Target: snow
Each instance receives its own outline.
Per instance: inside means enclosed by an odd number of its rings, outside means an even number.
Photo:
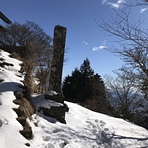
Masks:
[[[44,94],[51,96],[56,95],[58,95],[56,94],[58,93],[53,90],[49,90],[51,91],[46,91]]]
[[[5,59],[5,62],[11,63],[15,66],[5,66],[4,68],[0,67],[0,79],[3,79],[4,81],[0,83],[0,148],[28,148],[26,147],[34,148],[137,148],[148,147],[148,131],[141,127],[128,122],[122,119],[118,118],[114,118],[107,115],[102,114],[91,111],[76,104],[68,102],[64,102],[69,106],[69,112],[66,113],[66,124],[63,124],[57,121],[53,118],[47,117],[41,114],[36,114],[32,115],[32,118],[28,120],[33,131],[33,139],[29,140],[25,139],[19,132],[23,128],[16,119],[18,115],[11,108],[18,108],[18,105],[14,104],[13,101],[15,98],[13,92],[21,89],[17,85],[22,85],[21,80],[22,82],[24,76],[19,72],[21,62],[15,59],[9,57],[9,54],[3,51],[0,51],[0,58]],[[43,95],[33,95],[33,101],[37,106],[42,105],[42,106],[47,105],[48,107],[52,104],[53,105],[58,105],[53,101],[43,100]],[[28,143],[31,146],[27,146]]]
[[[44,93],[43,95],[39,95],[35,94],[36,95],[32,95],[34,96],[32,100],[32,101],[36,107],[37,108],[41,107],[50,108],[52,106],[56,107],[63,106],[63,104],[62,103],[58,103],[52,100],[45,100],[44,97]]]

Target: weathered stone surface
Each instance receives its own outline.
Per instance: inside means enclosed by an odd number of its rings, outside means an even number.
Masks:
[[[68,30],[64,27],[57,25],[59,26],[55,26],[54,31],[53,48],[53,54],[51,67],[49,81],[49,89],[47,90],[53,90],[57,92],[60,92],[61,90],[61,83],[62,73],[64,57],[65,44],[66,36],[66,30]]]
[[[13,99],[13,103],[14,103],[18,105],[20,105],[21,101],[22,100],[15,99],[14,101]]]
[[[5,62],[1,63],[0,62],[0,67],[3,67],[4,69],[4,66],[15,66],[13,64]]]
[[[21,134],[27,139],[32,139],[33,137],[32,129],[26,119],[30,117],[31,117],[31,116],[34,112],[35,110],[33,106],[30,101],[26,99],[24,94],[22,92],[16,91],[18,92],[14,92],[14,94],[16,98],[17,99],[13,101],[14,103],[19,105],[19,108],[13,108],[13,109],[16,113],[18,116],[16,120],[23,126],[23,130],[20,131]]]
[[[26,117],[26,118],[31,116],[35,111],[35,110],[33,106],[30,101],[25,98],[24,97],[23,93],[18,91],[16,92],[14,92],[14,94],[16,98],[17,99],[13,101],[14,103],[20,105],[19,108],[23,113],[23,116]]]
[[[50,108],[40,107],[39,110],[43,112],[43,114],[47,116],[56,118],[56,119],[62,123],[66,123],[65,118],[65,112],[68,112],[69,110],[68,106],[64,103],[64,96],[62,96],[59,94],[50,96],[50,95],[45,94],[44,97],[46,99],[52,100],[56,102],[61,103],[64,105],[62,106],[57,106],[59,107],[51,106]]]
[[[2,79],[0,79],[0,83],[1,83],[5,80]]]
[[[65,98],[63,96],[59,95],[55,95],[51,96],[46,94],[45,93],[44,98],[47,99],[51,100],[64,104],[64,100]]]
[[[31,127],[30,128],[20,131],[21,134],[27,139],[32,139],[33,137],[33,135]]]
[[[69,110],[69,108],[65,102],[64,104],[64,108],[65,112],[68,112]]]
[[[20,109],[24,111],[25,115],[25,117],[29,117],[33,114],[35,109],[34,108],[32,105],[33,104],[29,104],[31,103],[26,99],[23,99],[23,104],[24,105],[20,106]]]
[[[14,94],[17,100],[18,99],[22,99],[24,96],[22,92],[18,91],[17,91],[15,92],[14,93]]]
[[[19,117],[25,116],[24,115],[24,111],[19,108],[13,108],[13,109],[16,113],[18,116]]]
[[[33,137],[32,129],[29,124],[26,120],[26,118],[22,116],[23,117],[18,117],[17,120],[23,127],[23,131],[22,129],[20,132],[26,139],[32,139]]]
[[[45,116],[56,118],[59,122],[64,123],[66,124],[65,117],[65,112],[68,110],[66,106],[65,105],[63,106],[57,107],[53,106],[49,108],[41,107],[40,106],[39,111],[42,111],[44,115],[47,115]]]
[[[26,118],[24,117],[18,117],[17,120],[22,126],[26,126]]]

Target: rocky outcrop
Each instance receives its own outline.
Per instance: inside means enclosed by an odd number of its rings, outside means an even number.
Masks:
[[[52,105],[49,107],[42,106],[38,108],[38,111],[41,112],[45,115],[49,117],[51,117],[55,118],[60,122],[66,124],[65,116],[65,112],[68,112],[69,110],[68,106],[64,103],[64,97],[59,94],[50,95],[46,94],[44,95],[44,99],[49,100],[51,100],[55,102],[56,104],[56,102],[62,104],[60,105],[56,105],[58,106],[54,105],[52,107]]]
[[[22,115],[27,118],[29,118],[35,111],[35,110],[32,104],[29,100],[25,98],[23,93],[21,92],[17,92],[19,91],[15,92],[14,93],[14,94],[16,98],[17,99],[13,101],[14,103],[20,105],[19,108],[23,113]]]
[[[54,95],[50,95],[46,94],[44,96],[45,99],[50,100],[51,100],[64,104],[64,97],[59,94]]]
[[[13,108],[13,109],[16,113],[18,116],[16,120],[23,126],[23,130],[20,131],[21,134],[27,139],[32,139],[33,137],[32,129],[27,121],[27,118],[30,118],[31,116],[35,111],[33,106],[30,101],[25,98],[23,93],[18,91],[14,92],[14,94],[16,98],[13,102],[14,102],[14,103],[19,105],[19,108]]]
[[[59,122],[64,123],[66,124],[65,117],[65,112],[69,111],[68,110],[68,108],[66,104],[62,105],[64,106],[56,106],[58,107],[54,106],[49,107],[51,108],[40,107],[38,111],[42,111],[43,114],[49,117],[51,117],[56,118]]]

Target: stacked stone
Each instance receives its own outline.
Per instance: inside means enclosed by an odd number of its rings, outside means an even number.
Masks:
[[[52,117],[56,119],[60,122],[66,124],[65,115],[66,111],[67,113],[69,109],[68,107],[64,102],[64,96],[61,96],[61,94],[51,95],[53,96],[46,94],[44,96],[45,99],[54,101],[61,104],[60,106],[52,106],[49,108],[44,107],[40,107],[39,110],[42,111],[43,114],[49,117]]]
[[[45,94],[44,98],[50,100],[54,101],[62,104],[59,106],[52,106],[49,108],[44,107],[40,107],[39,110],[43,112],[43,114],[47,116],[56,118],[56,119],[62,123],[66,123],[65,118],[65,112],[69,111],[67,106],[64,102],[64,96],[60,93],[61,91],[62,72],[63,68],[64,56],[65,45],[66,35],[66,30],[68,30],[64,27],[57,25],[56,27],[55,25],[54,31],[53,48],[52,61],[50,73],[49,82],[49,86],[48,90],[57,92],[56,94],[52,95]]]

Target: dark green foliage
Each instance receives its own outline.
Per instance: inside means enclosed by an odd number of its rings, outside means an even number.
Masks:
[[[80,71],[76,68],[72,73],[72,74],[70,77],[68,74],[67,78],[66,76],[64,81],[63,84],[63,91],[64,95],[66,98],[66,100],[73,102],[83,102],[84,95],[83,91],[84,93],[84,80],[82,75]]]
[[[95,74],[90,65],[90,61],[86,58],[83,63],[80,67],[80,69],[76,68],[75,69],[69,77],[69,75],[65,77],[63,84],[63,88],[62,88],[64,96],[65,96],[65,100],[76,103],[78,103],[92,110],[104,113],[109,113],[109,109],[108,111],[109,106],[106,99],[105,92],[105,88],[104,83],[100,75],[96,74]]]
[[[81,64],[80,70],[81,74],[85,77],[90,77],[94,75],[94,71],[92,69],[90,65],[90,62],[87,57],[86,60],[85,59],[82,65]]]

